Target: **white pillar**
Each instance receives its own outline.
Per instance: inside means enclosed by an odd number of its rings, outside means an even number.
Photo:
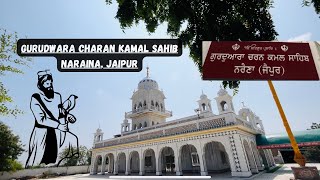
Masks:
[[[251,148],[250,149],[250,145],[247,146],[249,146],[249,150],[248,155],[249,155],[248,160],[250,161],[249,163],[251,162],[253,167],[250,166],[251,172],[254,173],[259,173],[259,172],[256,161],[255,157]]]
[[[264,149],[259,149],[258,151],[262,159],[262,162],[264,166],[264,168],[268,168],[269,166],[268,161],[266,155],[265,157]]]
[[[268,166],[268,168],[273,166],[272,165],[272,164],[270,160],[269,154],[267,153],[267,149],[263,149],[263,152],[267,161]]]
[[[205,153],[203,152],[204,148],[201,142],[202,141],[197,141],[196,145],[195,143],[195,147],[196,147],[199,159],[200,167],[200,172],[201,176],[205,176],[208,175],[206,164],[205,157]]]
[[[256,160],[258,170],[261,171],[265,170],[263,169],[265,168],[261,165],[263,164],[260,156],[256,147],[252,147],[253,152],[255,156],[254,156]]]
[[[125,171],[125,175],[130,175],[131,171],[130,173],[130,158],[131,158],[129,154],[129,153],[125,155],[126,158],[125,163],[126,161],[126,165],[125,169],[126,167]]]
[[[278,149],[278,153],[279,163],[284,164],[284,161],[281,153]]]
[[[142,150],[139,155],[139,161],[140,159],[139,167],[140,165],[139,171],[140,169],[139,175],[141,175],[141,176],[145,174],[145,168],[144,170],[145,167],[145,163],[144,165],[145,161],[144,156]]]
[[[118,162],[119,164],[118,160],[119,162],[118,158],[118,154],[116,153],[114,154],[116,154],[114,162],[115,162],[114,165],[114,175],[117,175],[118,173]]]
[[[158,149],[154,149],[155,153],[156,167],[156,174],[157,176],[161,176],[162,175],[162,171],[161,166],[162,168],[161,164],[162,166],[161,162],[159,149],[157,148]]]
[[[109,164],[108,165],[108,173],[111,173],[112,169],[111,170],[113,162],[110,156],[109,155],[107,156]]]
[[[271,149],[268,149],[268,153],[269,152],[272,165],[273,166],[275,166],[276,165],[274,160],[273,155]]]
[[[101,154],[102,159],[101,166],[101,174],[104,175],[105,174],[105,170],[106,158],[102,155]]]
[[[231,168],[231,172],[232,176],[241,177],[248,177],[252,175],[252,172],[250,171],[248,162],[246,159],[246,153],[241,140],[240,135],[236,134],[229,137],[230,141],[230,145],[231,147],[230,149],[228,148],[230,150],[228,154],[230,162],[231,161],[233,161],[233,163],[230,163]]]
[[[181,161],[179,149],[177,146],[177,143],[175,148],[173,148],[174,152],[175,167],[176,175],[178,176],[182,176],[183,174],[181,170]]]

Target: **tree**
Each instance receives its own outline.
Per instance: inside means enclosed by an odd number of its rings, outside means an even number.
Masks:
[[[16,52],[17,52],[17,43],[18,37],[17,33],[9,33],[5,30],[0,28],[0,77],[6,76],[6,72],[17,73],[23,73],[22,69],[21,71],[21,66],[25,66],[28,65],[31,60],[30,58],[23,57],[19,57]],[[13,102],[12,98],[8,95],[8,91],[4,86],[4,85],[1,81],[0,84],[0,116],[4,116],[11,115],[15,116],[23,112],[21,111],[16,108],[12,108],[8,106],[8,103],[12,103]]]
[[[320,155],[319,157],[320,151],[320,146],[315,146],[311,147],[307,147],[304,152],[304,154],[306,158],[309,162],[318,163],[320,163]]]
[[[303,0],[303,5],[306,6],[311,6],[312,3],[314,7],[317,14],[320,14],[320,0]]]
[[[2,122],[0,120],[0,171],[13,171],[17,170],[22,169],[22,165],[18,162],[16,161],[19,155],[23,152],[24,152],[23,146],[20,141],[19,136],[13,134],[10,128]]]
[[[89,165],[91,165],[92,152],[93,151],[89,150],[87,152],[87,160],[86,164]]]
[[[79,156],[74,156],[70,158],[64,159],[61,163],[61,165],[68,166],[85,165],[87,164],[87,160],[88,158],[87,153],[88,155],[88,149],[84,146],[80,146],[79,149]],[[61,159],[67,155],[69,151],[69,149],[70,148],[66,147],[59,153],[59,158]],[[70,151],[76,151],[76,147],[70,147],[73,149]]]
[[[201,61],[202,43],[203,40],[212,41],[265,41],[274,40],[277,36],[269,10],[272,5],[272,0],[251,0],[253,1],[243,0],[232,1],[224,0],[117,0],[118,4],[118,9],[116,17],[119,20],[121,28],[124,29],[132,27],[134,23],[136,24],[142,21],[146,24],[146,28],[149,33],[154,33],[160,23],[168,22],[167,33],[174,37],[180,38],[184,46],[190,47],[190,55],[202,75],[202,65]],[[223,81],[223,85],[232,89],[237,89],[241,81]],[[184,23],[187,24],[185,29],[181,29]],[[111,0],[107,0],[107,4],[112,4]]]

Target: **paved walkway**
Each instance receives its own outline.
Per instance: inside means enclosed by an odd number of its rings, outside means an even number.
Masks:
[[[291,167],[299,167],[299,165],[297,164],[285,164],[285,165],[280,168],[280,169],[273,173],[264,173],[259,176],[256,178],[254,179],[265,180],[290,180],[288,179],[293,178],[293,176],[292,172]],[[320,171],[320,163],[307,163],[306,166],[316,166],[319,171]]]
[[[138,179],[136,180],[143,179],[149,179],[166,180],[170,179],[175,180],[175,179],[179,180],[184,179],[195,179],[193,180],[210,179],[221,180],[225,179],[246,180],[250,180],[254,179],[259,180],[288,180],[293,177],[291,167],[298,167],[298,165],[296,164],[285,164],[279,169],[273,173],[270,173],[262,172],[253,176],[249,178],[237,178],[231,177],[230,173],[215,174],[210,176],[188,176],[190,177],[184,176],[152,176],[154,177],[146,176],[126,176],[116,175],[118,176],[111,175],[105,174],[107,175],[100,175],[78,174],[69,176],[65,176],[54,178],[51,179],[54,180],[61,179],[68,180],[83,180],[104,179],[116,180],[123,179]],[[308,163],[307,166],[316,166],[320,171],[320,163],[314,164]]]

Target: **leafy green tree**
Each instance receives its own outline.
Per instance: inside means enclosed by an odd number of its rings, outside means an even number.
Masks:
[[[30,58],[22,57],[18,56],[16,52],[17,52],[17,43],[18,37],[17,33],[10,33],[5,30],[0,28],[0,78],[3,78],[4,75],[9,72],[14,73],[24,73],[21,69],[22,66],[26,66],[30,63],[31,59]],[[0,116],[4,116],[11,115],[15,116],[23,112],[19,110],[15,107],[16,108],[12,108],[7,104],[13,102],[12,98],[8,95],[8,89],[4,87],[4,85],[0,80]]]
[[[87,157],[88,151],[88,149],[84,146],[80,146],[79,149],[79,156],[74,156],[70,158],[64,159],[61,163],[61,165],[66,166],[86,165],[87,163],[88,155]],[[69,151],[69,149],[70,148],[66,147],[59,153],[59,158],[61,159],[67,155]],[[72,149],[71,151],[75,152],[76,151],[76,147],[71,147]]]
[[[320,146],[315,146],[313,147],[307,147],[305,151],[304,150],[304,154],[306,158],[308,161],[309,162],[316,163],[320,163]]]
[[[79,152],[78,165],[87,165],[87,161],[88,157],[87,155],[88,153],[88,149],[84,146],[80,146],[79,148]]]
[[[303,0],[303,5],[306,6],[311,6],[313,4],[314,7],[317,14],[320,14],[320,0]]]
[[[2,122],[0,120],[0,171],[13,171],[17,170],[22,169],[22,165],[18,162],[16,161],[19,155],[23,152],[24,152],[23,146],[20,141],[19,136],[13,134],[10,128]]]
[[[87,160],[86,164],[89,165],[91,165],[92,152],[93,151],[89,150],[87,152]]]
[[[118,10],[116,16],[120,23],[122,29],[130,28],[141,21],[146,24],[146,28],[149,33],[154,33],[159,24],[167,22],[167,33],[173,37],[180,38],[184,46],[189,47],[191,57],[202,74],[202,65],[201,61],[202,43],[203,40],[212,41],[265,41],[274,40],[277,36],[269,10],[272,6],[272,0],[237,0],[233,1],[227,0],[117,0],[118,4]],[[237,89],[241,81],[223,81],[223,85],[232,89]],[[107,0],[107,4],[113,3],[111,0]],[[187,28],[181,28],[185,22]]]

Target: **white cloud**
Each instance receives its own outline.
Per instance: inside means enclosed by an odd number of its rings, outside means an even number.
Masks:
[[[290,38],[288,41],[290,42],[299,41],[310,41],[311,39],[312,33],[308,32],[303,34],[302,34],[298,36]]]

